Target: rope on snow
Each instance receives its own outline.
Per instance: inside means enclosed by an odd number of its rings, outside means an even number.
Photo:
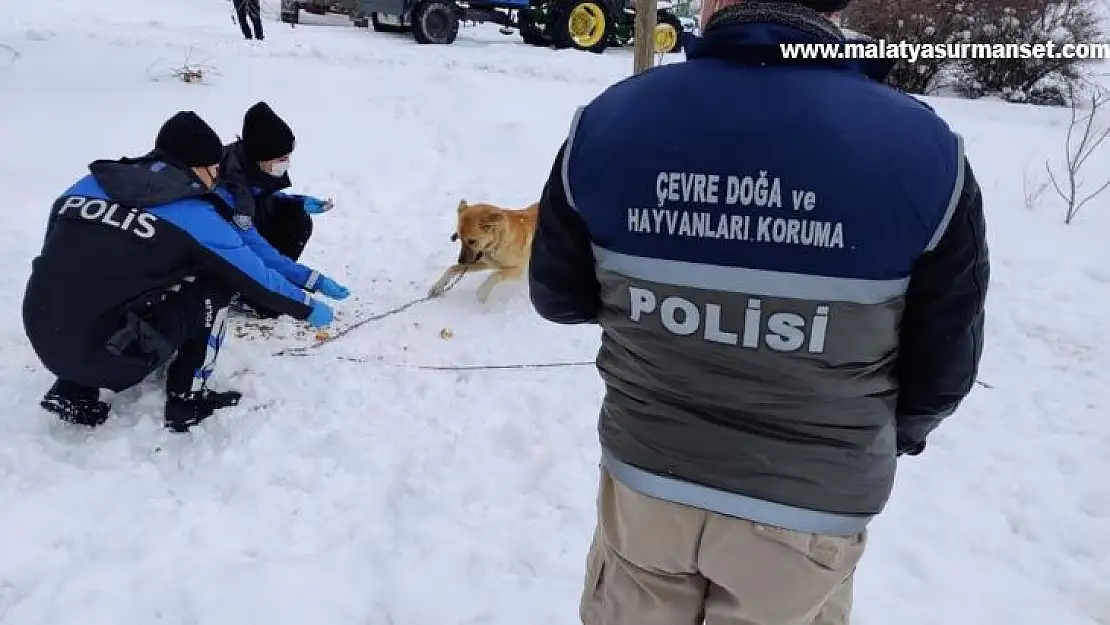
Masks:
[[[595,361],[577,361],[555,362],[524,363],[484,364],[460,365],[435,365],[379,362],[373,359],[358,357],[338,356],[335,360],[358,363],[373,364],[396,368],[438,371],[471,371],[494,370],[533,369],[558,368],[564,368],[595,365]]]
[[[282,349],[271,355],[275,356],[292,356],[305,355],[310,351],[337,340],[357,329],[367,324],[399,314],[414,306],[432,299],[451,289],[460,282],[467,272],[465,268],[447,284],[441,293],[434,295],[429,294],[409,301],[383,312],[360,319],[333,333],[329,333],[312,344],[305,346],[300,346]]]
[[[428,365],[401,363],[387,363],[364,357],[336,356],[335,360],[363,364],[374,364],[397,368],[436,371],[474,371],[564,368],[596,365],[595,361],[582,361],[456,365]],[[427,295],[408,301],[393,308],[358,320],[334,333],[330,334],[310,345],[287,348],[275,352],[272,356],[308,356],[311,351],[341,338],[363,326],[401,313],[414,306],[432,299],[456,286],[467,273],[465,269],[452,279],[438,295]],[[974,384],[989,389],[994,389],[992,385],[976,378]]]

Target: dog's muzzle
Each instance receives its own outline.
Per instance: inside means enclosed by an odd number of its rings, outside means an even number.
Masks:
[[[457,263],[463,265],[475,264],[481,260],[483,256],[483,252],[480,251],[474,252],[472,257],[466,256],[469,249],[464,243],[461,247],[458,258]],[[453,233],[450,238],[451,242],[456,242],[460,239],[458,233]]]

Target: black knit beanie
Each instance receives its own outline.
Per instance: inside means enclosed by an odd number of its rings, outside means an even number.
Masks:
[[[245,155],[250,161],[257,162],[269,161],[293,153],[295,137],[290,127],[264,102],[258,102],[247,110],[244,117],[241,138]]]
[[[200,117],[194,111],[179,111],[162,125],[155,140],[155,148],[188,167],[204,167],[216,165],[221,161],[223,149],[222,141],[216,132]]]

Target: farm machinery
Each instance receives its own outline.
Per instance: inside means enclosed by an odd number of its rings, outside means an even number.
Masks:
[[[281,18],[284,23],[297,24],[300,10],[315,14],[336,13],[349,15],[356,26],[372,26],[376,32],[409,33],[420,44],[449,44],[455,41],[461,24],[465,22],[492,23],[500,25],[503,33],[511,34],[514,28],[526,44],[564,49],[569,48],[599,53],[607,48],[627,45],[635,36],[635,0],[281,0]],[[684,28],[670,2],[658,1],[657,24],[653,37],[654,48],[660,52],[679,52],[683,48]]]

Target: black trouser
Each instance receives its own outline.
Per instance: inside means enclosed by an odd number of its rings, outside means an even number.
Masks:
[[[182,289],[181,305],[173,307],[165,313],[161,322],[175,324],[182,336],[177,352],[167,371],[166,382],[166,392],[172,394],[184,394],[204,391],[215,368],[216,362],[225,337],[227,317],[232,296],[231,291],[209,284],[195,283]],[[189,286],[195,286],[190,293]]]
[[[247,21],[249,19],[254,31],[253,38],[260,40],[264,39],[262,22],[260,14],[260,0],[234,0],[238,23],[246,39],[252,39],[252,33]]]
[[[283,255],[295,261],[299,260],[312,234],[313,224],[311,216],[301,208],[287,203],[281,203],[264,212],[260,211],[255,214],[255,226],[259,233],[272,247]],[[247,303],[262,317],[278,317],[280,313],[248,301]]]
[[[121,322],[121,329],[111,347],[107,345],[84,363],[75,363],[59,379],[89,388],[104,388],[118,392],[136,385],[167,362],[171,360],[166,379],[166,393],[179,394],[203,391],[212,373],[224,338],[231,293],[217,284],[200,278],[196,281],[183,283],[179,290],[168,292],[164,301],[160,295],[151,296],[149,306],[141,302],[134,312]]]
[[[255,225],[260,235],[270,243],[279,252],[295,261],[299,260],[311,236],[313,229],[312,217],[301,207],[290,202],[281,202],[262,210],[257,211],[255,217]]]

